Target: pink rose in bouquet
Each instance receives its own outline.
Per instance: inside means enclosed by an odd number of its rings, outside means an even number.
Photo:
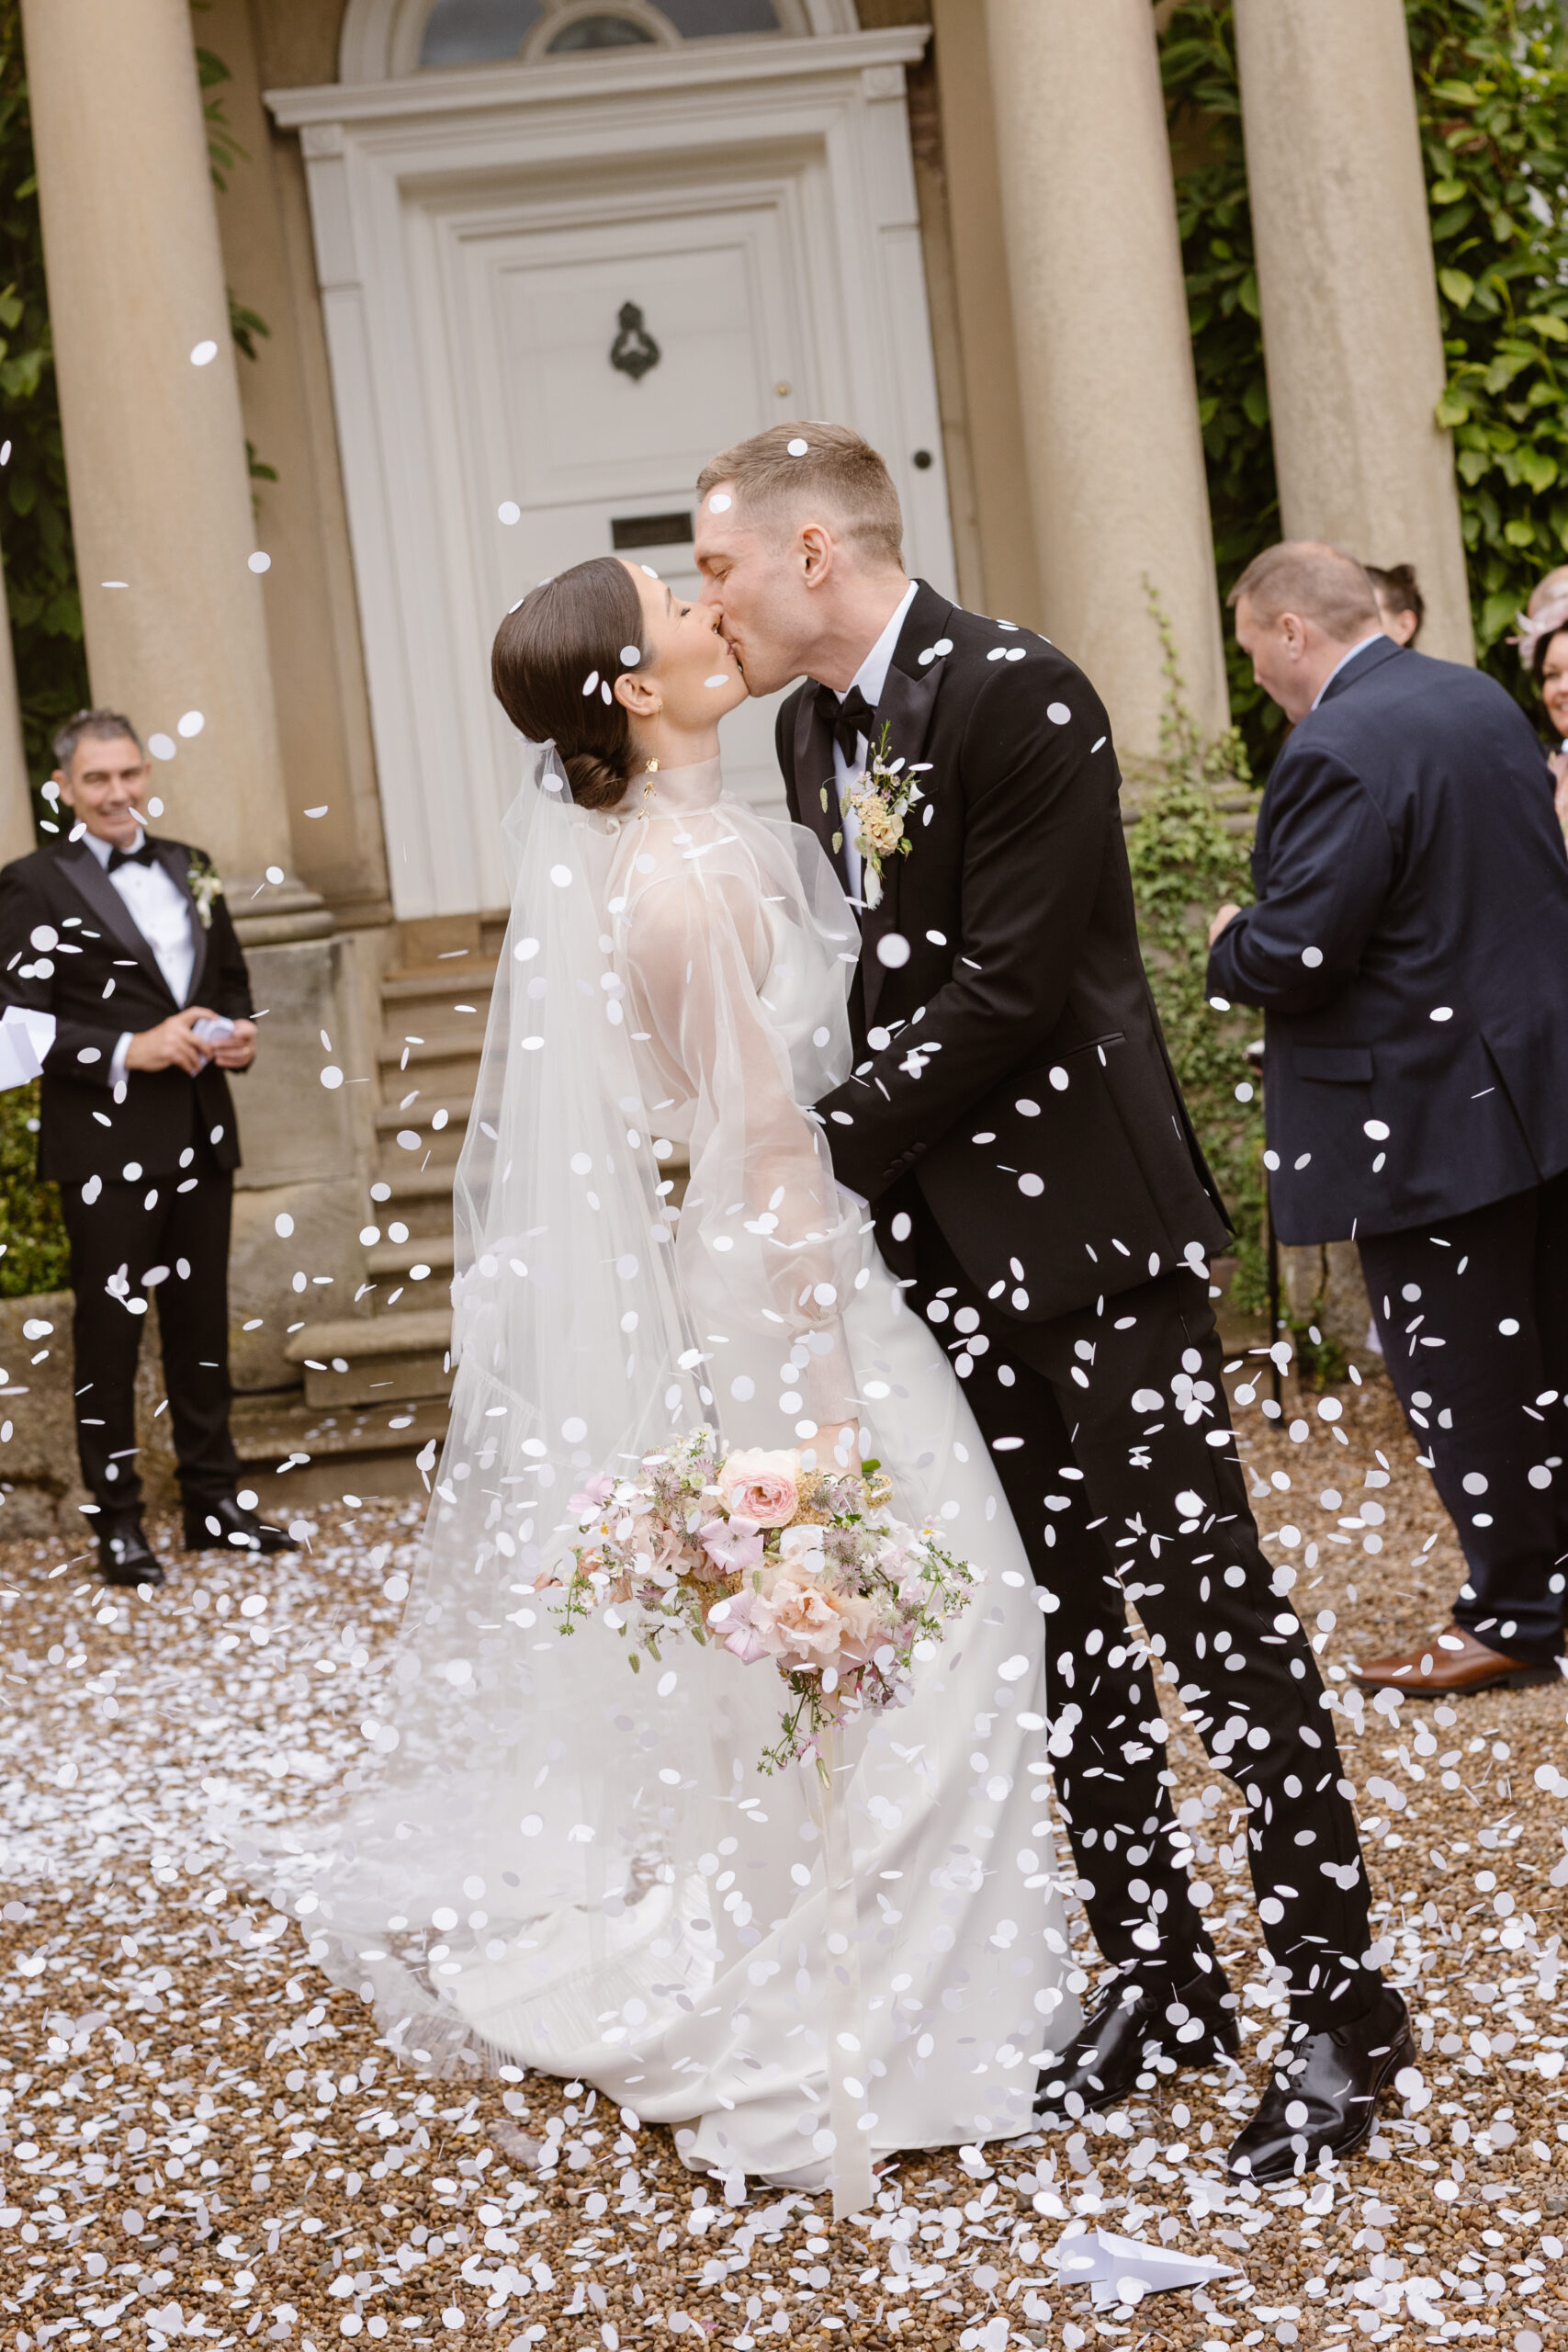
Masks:
[[[595,1473],[585,1481],[582,1489],[570,1498],[570,1508],[581,1518],[598,1510],[609,1500],[615,1490],[615,1480],[608,1473]]]
[[[798,1509],[800,1464],[798,1451],[752,1449],[735,1451],[726,1458],[719,1474],[718,1483],[728,1513],[764,1529],[786,1527]]]

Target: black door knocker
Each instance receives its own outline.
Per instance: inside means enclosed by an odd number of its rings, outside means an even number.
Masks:
[[[636,382],[660,362],[660,346],[646,329],[642,310],[632,301],[621,306],[618,317],[619,331],[610,351],[610,364]]]

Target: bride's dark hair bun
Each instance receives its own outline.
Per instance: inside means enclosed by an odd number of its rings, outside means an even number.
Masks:
[[[641,606],[637,588],[625,565],[614,557],[591,559],[536,586],[504,618],[493,642],[491,663],[492,686],[499,702],[520,732],[536,742],[555,741],[576,803],[591,809],[612,808],[622,798],[637,760],[627,714],[611,692],[615,679],[631,666],[625,650],[633,647],[645,659]],[[597,683],[585,694],[586,683],[596,672]]]

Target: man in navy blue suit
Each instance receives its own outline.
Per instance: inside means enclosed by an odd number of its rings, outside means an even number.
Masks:
[[[1469,1570],[1450,1627],[1434,1640],[1361,1669],[1360,1681],[1427,1697],[1556,1679],[1568,1554],[1568,865],[1541,746],[1507,693],[1481,673],[1406,651],[1381,633],[1371,582],[1354,559],[1320,543],[1294,542],[1257,558],[1232,592],[1237,638],[1261,684],[1294,724],[1265,792],[1253,855],[1254,906],[1221,908],[1211,930],[1210,993],[1265,1011],[1272,1213],[1284,1243],[1357,1240],[1391,1378],[1458,1531]]]

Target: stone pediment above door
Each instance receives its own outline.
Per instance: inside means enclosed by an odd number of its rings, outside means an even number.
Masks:
[[[626,43],[520,61],[434,67],[266,96],[277,123],[302,134],[394,901],[400,918],[488,910],[502,899],[501,822],[517,786],[517,748],[488,690],[489,647],[502,616],[537,581],[587,557],[620,551],[693,596],[694,482],[713,453],[773,423],[828,416],[852,425],[886,455],[904,504],[908,565],[951,594],[952,542],[903,79],[930,30],[907,25],[871,32],[773,33]],[[756,700],[727,718],[720,739],[730,785],[753,801],[782,805],[767,701]],[[540,21],[582,22],[578,0],[540,0]],[[656,0],[668,19],[699,0]]]
[[[555,63],[562,59],[620,48],[676,45],[686,40],[767,36],[821,36],[858,31],[855,0],[349,0],[340,41],[340,74],[344,82],[381,81],[424,70],[513,62]]]

